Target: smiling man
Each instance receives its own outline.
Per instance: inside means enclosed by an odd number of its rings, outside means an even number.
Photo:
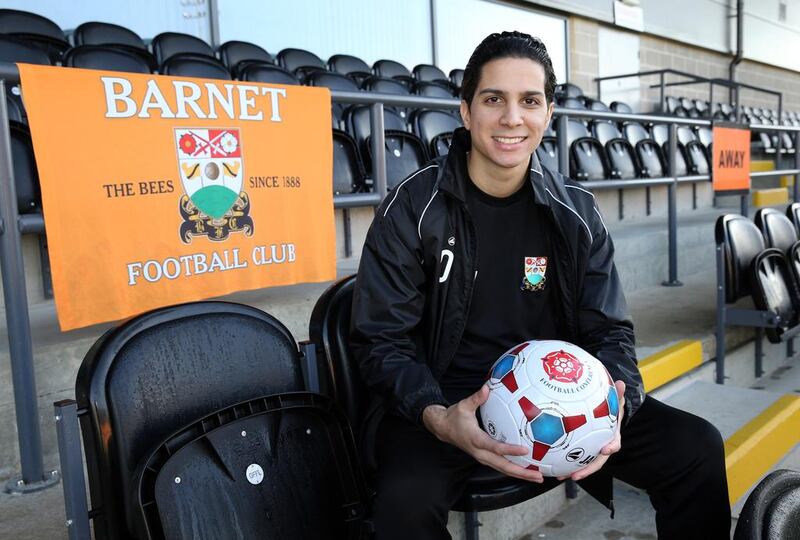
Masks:
[[[613,245],[590,191],[539,164],[534,153],[551,118],[556,80],[544,43],[526,34],[508,32],[490,35],[476,48],[464,72],[461,111],[465,129],[456,130],[448,156],[434,160],[399,184],[379,208],[362,252],[353,306],[352,338],[364,380],[372,394],[361,437],[368,464],[374,469],[375,492],[373,519],[377,539],[447,539],[447,513],[463,492],[466,481],[479,467],[490,467],[522,482],[538,483],[543,493],[561,482],[511,463],[504,455],[523,455],[527,449],[494,441],[479,426],[475,411],[489,397],[484,376],[502,352],[529,339],[560,339],[577,344],[599,359],[616,381],[621,406],[621,429],[590,466],[571,477],[613,511],[612,476],[646,490],[657,512],[659,538],[728,539],[730,523],[723,445],[719,432],[706,421],[645,396],[635,354],[633,328],[613,260]],[[530,280],[528,267],[533,264],[543,279]]]

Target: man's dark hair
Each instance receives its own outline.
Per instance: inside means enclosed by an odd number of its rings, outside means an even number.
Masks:
[[[461,92],[461,97],[470,106],[477,88],[483,66],[490,61],[503,58],[528,58],[543,66],[545,73],[545,94],[547,104],[552,103],[557,82],[551,60],[543,42],[539,39],[518,31],[505,32],[490,34],[476,47],[468,62],[464,73]]]

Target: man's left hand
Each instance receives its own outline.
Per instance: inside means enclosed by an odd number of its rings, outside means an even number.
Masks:
[[[626,388],[624,381],[616,381],[615,386],[618,394],[619,410],[618,420],[614,437],[608,444],[603,447],[595,460],[586,467],[575,472],[568,477],[576,481],[582,480],[602,468],[611,455],[620,450],[621,446],[621,437],[620,432],[624,414],[624,406],[625,402],[624,393]],[[568,478],[567,476],[562,476],[557,479],[562,480]]]

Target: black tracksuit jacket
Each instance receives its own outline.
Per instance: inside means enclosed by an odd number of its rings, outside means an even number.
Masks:
[[[360,430],[362,449],[369,465],[373,465],[374,435],[384,413],[389,410],[414,422],[420,422],[423,409],[432,404],[447,405],[438,382],[452,361],[468,319],[469,310],[481,308],[470,304],[479,247],[465,199],[467,184],[466,152],[471,148],[469,132],[463,129],[456,130],[448,156],[437,158],[398,185],[379,207],[363,248],[353,302],[351,341],[363,378],[372,395]],[[558,173],[542,168],[533,154],[529,176],[537,206],[550,213],[554,224],[553,256],[560,295],[564,339],[582,347],[603,363],[614,379],[626,382],[625,418],[630,419],[644,400],[644,388],[635,353],[633,327],[613,259],[614,247],[591,193]]]

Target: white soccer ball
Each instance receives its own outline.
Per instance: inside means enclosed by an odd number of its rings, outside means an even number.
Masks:
[[[530,447],[530,454],[522,456],[505,456],[511,461],[523,467],[539,471],[545,476],[562,476],[569,475],[590,464],[598,455],[601,449],[613,439],[618,420],[619,410],[618,396],[612,378],[599,360],[575,345],[562,341],[527,341],[509,350],[499,358],[490,371],[488,383],[490,390],[489,399],[479,408],[483,427],[492,438],[505,443]]]

